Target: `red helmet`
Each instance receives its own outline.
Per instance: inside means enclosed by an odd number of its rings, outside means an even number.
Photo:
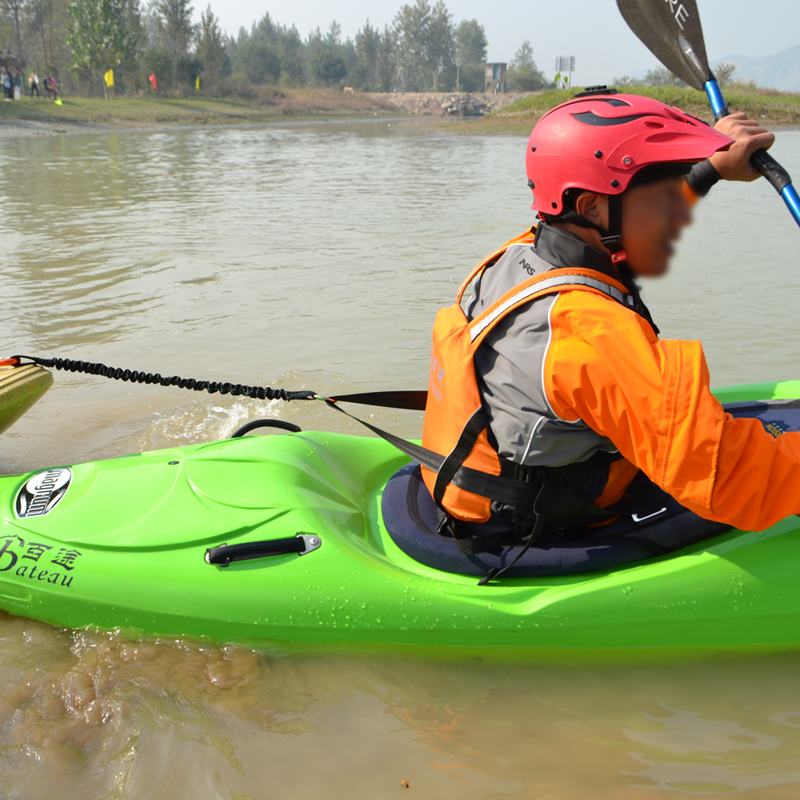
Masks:
[[[729,147],[733,140],[719,133],[700,119],[653,99],[636,95],[617,94],[612,90],[587,93],[554,108],[539,120],[530,137],[526,161],[527,176],[534,195],[533,209],[543,214],[558,215],[564,210],[563,199],[565,190],[572,188],[587,190],[607,195],[619,195],[627,189],[633,176],[643,168],[655,164],[688,164],[703,161],[719,150]]]

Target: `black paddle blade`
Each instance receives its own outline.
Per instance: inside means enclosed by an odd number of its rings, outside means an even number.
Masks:
[[[708,64],[699,11],[695,0],[617,0],[618,7],[630,28],[664,66],[692,87],[702,91],[707,81],[713,77]]]

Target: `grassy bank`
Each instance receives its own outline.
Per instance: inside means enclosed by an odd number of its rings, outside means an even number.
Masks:
[[[553,107],[573,97],[575,91],[546,91],[528,96],[482,119],[466,121],[455,126],[461,132],[509,133],[516,134],[529,133],[537,119]],[[734,86],[724,93],[731,111],[742,111],[769,127],[780,126],[800,126],[800,94],[774,93],[763,91],[743,91]],[[619,91],[651,97],[696,115],[709,122],[713,120],[705,93],[688,88],[635,86],[627,87]]]
[[[363,116],[374,113],[403,113],[386,96],[321,89],[281,89],[262,87],[256,100],[195,97],[183,99],[169,98],[123,98],[107,101],[101,99],[67,98],[61,107],[47,101],[27,98],[0,104],[0,132],[12,133],[24,129],[47,131],[102,127],[115,128],[156,127],[174,125],[215,125],[256,124],[291,118],[342,118]],[[549,91],[527,96],[483,118],[439,121],[438,115],[428,118],[432,124],[445,126],[453,132],[476,134],[528,134],[538,118],[554,106],[573,97],[575,91]],[[733,87],[725,94],[732,112],[741,110],[768,126],[800,126],[800,94],[774,93]],[[712,121],[705,94],[691,89],[642,87],[626,87],[623,91],[653,97]]]
[[[258,100],[217,99],[198,97],[183,99],[159,98],[122,98],[106,101],[102,99],[68,98],[59,106],[45,100],[25,98],[0,104],[0,126],[63,129],[82,127],[149,127],[174,124],[197,125],[243,124],[264,122],[284,118],[361,116],[370,112],[398,111],[386,103],[367,94],[345,93],[333,90],[301,90],[278,90],[263,93]]]

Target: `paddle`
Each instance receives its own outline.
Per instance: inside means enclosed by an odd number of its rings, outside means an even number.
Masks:
[[[708,65],[704,40],[698,8],[695,0],[616,0],[620,11],[631,29],[664,66],[693,88],[706,92],[716,119],[720,119],[729,113],[719,85]],[[800,226],[800,198],[787,171],[762,148],[751,155],[750,164],[763,175],[782,197],[794,219]]]

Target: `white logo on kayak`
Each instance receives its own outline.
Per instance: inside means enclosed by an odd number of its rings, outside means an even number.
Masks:
[[[67,492],[72,478],[72,471],[67,467],[48,470],[38,473],[28,480],[18,493],[15,504],[15,510],[17,518],[23,518],[47,515],[57,505]]]

